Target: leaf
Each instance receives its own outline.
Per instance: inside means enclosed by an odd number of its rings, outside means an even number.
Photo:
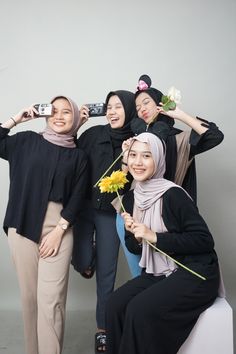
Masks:
[[[168,106],[164,106],[162,107],[164,111],[168,111],[169,110]]]
[[[164,95],[162,95],[162,97],[161,102],[165,105],[168,101],[169,100],[168,96]]]
[[[176,103],[173,101],[171,101],[168,103],[169,107],[170,110],[174,110],[176,107]]]
[[[170,110],[174,110],[176,107],[176,103],[174,101],[170,101],[165,105],[164,104],[163,109],[166,111]]]

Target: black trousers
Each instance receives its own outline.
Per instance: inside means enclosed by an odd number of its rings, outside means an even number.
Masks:
[[[212,265],[195,267],[195,270],[207,278],[207,280],[203,280],[180,268],[168,277],[156,277],[144,272],[139,276],[129,281],[112,294],[107,304],[106,319],[107,336],[108,338],[107,353],[112,354],[176,354],[183,343],[187,338],[201,313],[213,303],[218,294],[219,280],[219,272],[217,263]]]

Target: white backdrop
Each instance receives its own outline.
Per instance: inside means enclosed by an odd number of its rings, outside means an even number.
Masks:
[[[235,71],[236,55],[235,44],[236,22],[236,0],[198,0],[163,1],[155,0],[85,0],[20,0],[0,0],[0,121],[2,122],[21,108],[35,102],[47,102],[54,96],[60,94],[68,95],[79,103],[103,101],[110,90],[122,89],[135,90],[138,78],[141,74],[146,73],[152,77],[154,86],[165,92],[173,85],[180,89],[183,97],[182,108],[191,114],[199,116],[215,122],[225,134],[225,139],[221,145],[197,158],[199,207],[215,238],[216,248],[221,261],[229,302],[235,309],[236,305],[235,270],[236,247],[235,236],[236,224],[235,201],[236,167],[234,130],[235,126]],[[0,309],[20,309],[19,294],[15,273],[10,259],[6,236],[0,229]],[[95,308],[95,282],[83,279],[71,269],[68,308]],[[3,221],[8,193],[8,164],[4,161],[0,161],[0,225]],[[128,268],[121,253],[117,279],[117,286],[129,278]],[[22,124],[14,130],[32,129],[38,131],[44,127],[44,120]],[[93,124],[105,123],[105,118],[93,118],[83,127],[81,131]]]

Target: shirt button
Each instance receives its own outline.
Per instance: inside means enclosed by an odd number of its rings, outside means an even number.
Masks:
[[[100,200],[98,197],[97,201],[99,202]]]

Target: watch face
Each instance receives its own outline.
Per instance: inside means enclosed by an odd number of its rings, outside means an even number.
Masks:
[[[59,224],[60,226],[63,230],[67,230],[68,229],[68,225],[66,224]]]

